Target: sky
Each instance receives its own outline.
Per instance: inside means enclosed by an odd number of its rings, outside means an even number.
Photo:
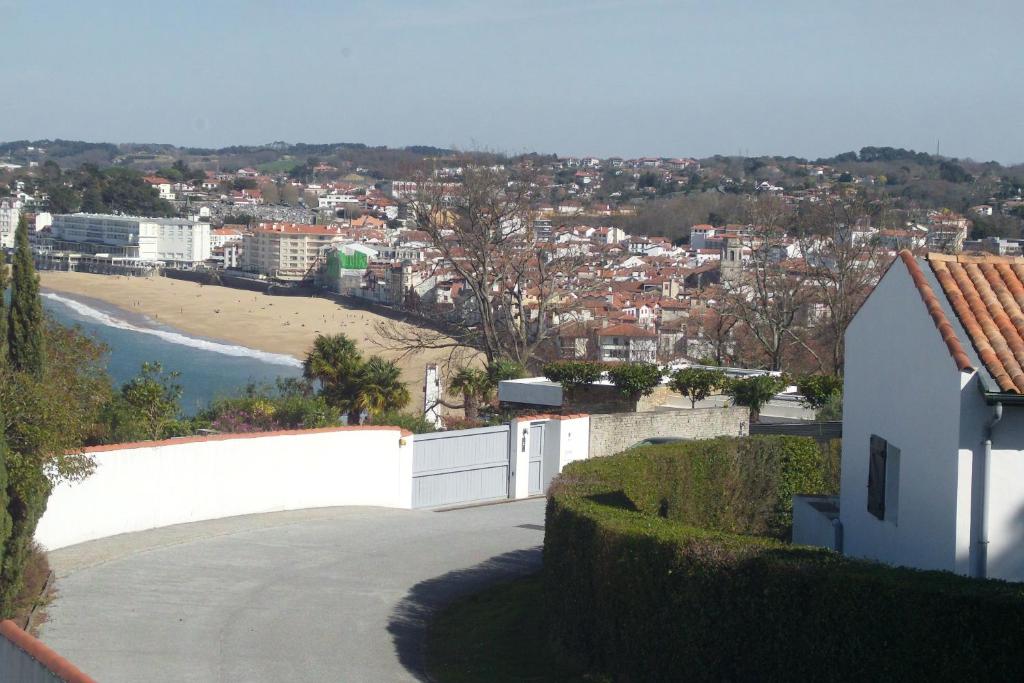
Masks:
[[[272,142],[350,142],[394,146],[418,144],[515,153],[533,151],[567,155],[626,156],[790,155],[815,158],[872,145],[901,147],[982,161],[1024,162],[1024,53],[1018,31],[1024,23],[1024,2],[985,0],[810,2],[607,0],[573,1],[287,0],[120,1],[0,0],[0,84],[0,140],[63,138],[115,142],[156,142],[209,147]]]

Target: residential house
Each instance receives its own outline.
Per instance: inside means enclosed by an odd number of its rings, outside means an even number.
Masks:
[[[630,323],[622,323],[599,329],[597,335],[599,360],[606,362],[624,361],[629,362],[657,362],[657,333]]]
[[[903,250],[848,327],[846,339],[842,467],[837,528],[841,528],[841,549],[846,554],[898,565],[1015,581],[1024,581],[1024,310],[1024,258],[931,254],[923,259]],[[795,523],[794,540],[805,543],[812,523]]]

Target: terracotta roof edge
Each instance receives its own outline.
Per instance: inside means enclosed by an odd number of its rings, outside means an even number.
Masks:
[[[935,292],[926,279],[924,273],[913,254],[908,250],[904,249],[899,252],[899,257],[906,267],[936,328],[946,345],[959,371],[974,371],[975,369],[953,327],[942,308]]]

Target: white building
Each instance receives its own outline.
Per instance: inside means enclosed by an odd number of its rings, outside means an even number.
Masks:
[[[597,331],[597,337],[600,361],[607,362],[623,361],[628,362],[657,362],[657,334],[653,332],[629,323],[622,323],[604,328]]]
[[[846,334],[842,471],[838,515],[842,549],[846,554],[906,566],[1016,581],[1024,580],[1024,337],[1024,319],[1019,302],[1024,291],[1024,259],[989,256],[954,256],[931,254],[926,261],[903,251],[853,320]],[[810,529],[815,526],[827,536],[826,527],[794,509],[794,542],[814,542]]]
[[[244,236],[243,231],[237,228],[223,227],[221,228],[213,228],[210,232],[210,238],[211,250],[223,247],[230,242],[242,241]]]
[[[5,248],[9,249],[14,247],[14,237],[21,211],[21,202],[8,198],[0,201],[0,249]]]
[[[156,218],[77,213],[53,216],[52,228],[55,247],[62,250],[81,251],[87,253],[105,253],[148,261],[158,261],[188,265],[208,260],[211,252],[210,225],[177,218]]]
[[[243,238],[242,268],[275,278],[286,280],[302,280],[312,277],[314,269],[324,258],[326,249],[334,244],[347,241],[338,228],[326,226],[285,223],[264,223]]]
[[[322,209],[337,209],[343,207],[354,207],[360,204],[360,200],[356,195],[345,193],[340,193],[333,192],[318,197],[318,207]]]

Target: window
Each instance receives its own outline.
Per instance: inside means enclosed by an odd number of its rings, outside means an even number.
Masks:
[[[867,506],[868,512],[880,520],[896,523],[898,510],[900,450],[878,435],[872,435],[870,439]]]

